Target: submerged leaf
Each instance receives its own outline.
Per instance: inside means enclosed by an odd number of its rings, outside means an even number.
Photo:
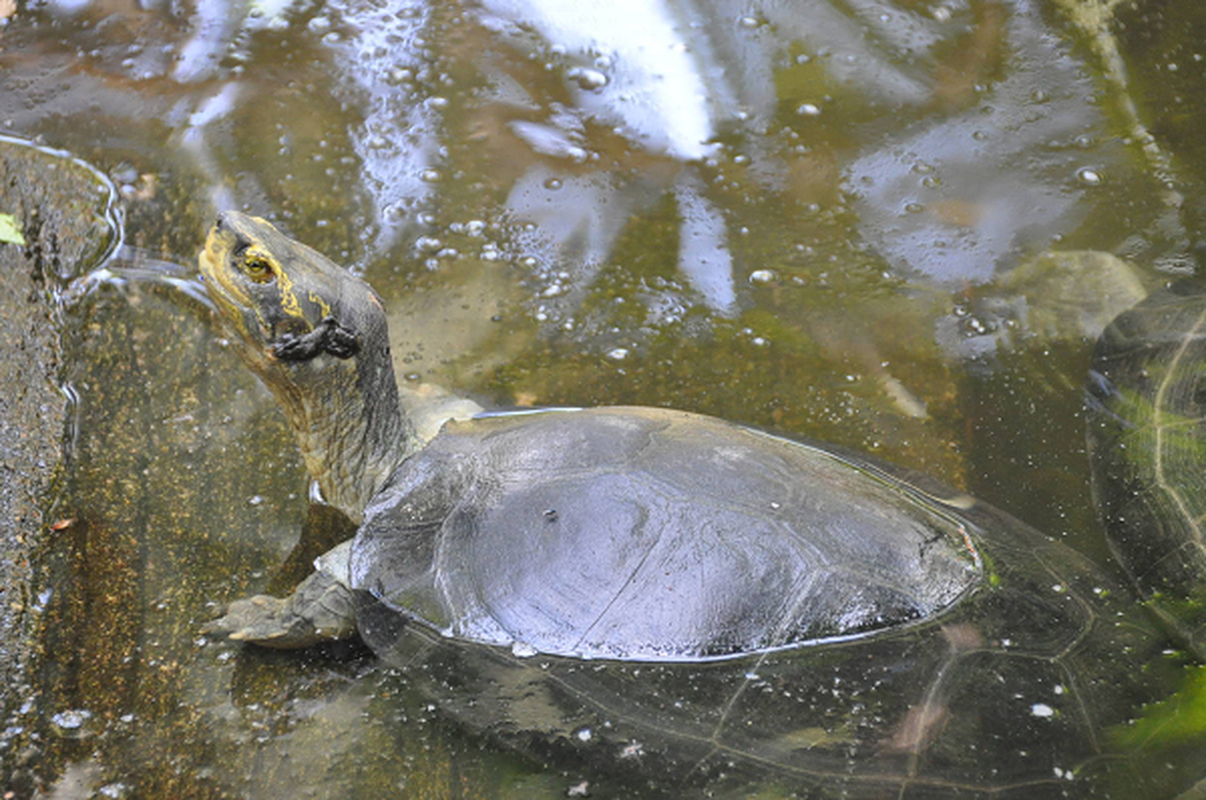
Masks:
[[[1206,736],[1206,667],[1193,666],[1186,669],[1184,683],[1179,691],[1168,699],[1149,705],[1132,725],[1114,729],[1114,737],[1119,744],[1128,749],[1183,745]]]

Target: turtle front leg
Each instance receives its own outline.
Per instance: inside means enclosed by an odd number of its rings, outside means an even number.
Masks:
[[[324,569],[323,561],[335,551],[319,559],[319,569],[299,584],[293,594],[285,599],[262,595],[232,602],[222,617],[202,627],[203,634],[225,634],[229,639],[277,649],[293,649],[307,647],[324,641],[348,638],[356,632],[354,594],[333,570]]]

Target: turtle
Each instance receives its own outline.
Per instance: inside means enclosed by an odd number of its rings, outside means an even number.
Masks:
[[[261,596],[235,601],[205,632],[267,647],[296,648],[358,634],[384,662],[422,678],[442,710],[570,772],[582,769],[644,797],[747,790],[750,780],[804,796],[880,797],[1057,796],[1165,788],[1111,745],[1106,730],[1126,722],[1140,704],[1166,696],[1171,685],[1133,667],[1157,662],[1167,639],[1136,604],[1128,587],[1078,553],[994,508],[918,473],[842,449],[682,411],[636,407],[485,412],[443,398],[434,405],[416,404],[396,387],[382,302],[367,284],[260,218],[220,212],[198,259],[204,283],[238,353],[280,401],[323,499],[359,526],[353,536],[316,559],[315,570],[288,598]]]
[[[1206,437],[1202,425],[1206,410],[1206,280],[1194,276],[1157,291],[1115,319],[1101,335],[1094,352],[1087,393],[1091,412],[1088,431],[1096,506],[1113,553],[1147,603],[1199,659],[1206,658],[1206,494],[1201,490],[1206,464]]]

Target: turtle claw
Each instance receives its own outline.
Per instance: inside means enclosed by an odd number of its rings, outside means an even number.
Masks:
[[[295,632],[297,620],[287,607],[289,601],[264,595],[258,595],[253,597],[235,601],[227,607],[223,616],[208,623],[202,627],[202,633],[223,635],[230,640],[272,646],[272,640],[286,638]]]
[[[300,584],[294,594],[284,599],[261,595],[235,601],[228,606],[223,616],[208,623],[202,629],[202,633],[224,635],[229,640],[278,649],[302,648],[324,641],[350,637],[355,631],[354,604],[351,591],[331,575],[318,571]]]

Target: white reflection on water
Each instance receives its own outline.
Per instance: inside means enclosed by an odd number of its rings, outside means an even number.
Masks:
[[[639,183],[620,186],[614,176],[601,172],[555,178],[555,173],[544,165],[536,164],[515,182],[506,203],[519,217],[536,223],[536,229],[523,237],[524,248],[529,251],[544,252],[547,258],[554,259],[556,249],[560,248],[563,255],[583,264],[598,264],[605,260],[630,213],[652,201],[651,191]],[[621,213],[610,206],[622,204]]]
[[[1020,2],[1007,27],[1008,50],[1015,55],[1005,78],[981,90],[981,103],[948,119],[932,114],[925,123],[867,152],[849,167],[850,188],[857,196],[861,231],[897,267],[915,270],[940,281],[986,281],[1021,248],[1044,246],[1054,234],[1071,229],[1085,212],[1076,205],[1083,193],[1074,180],[1082,159],[1100,157],[1098,153],[1072,150],[1073,139],[1098,128],[1103,121],[1092,106],[1093,88],[1081,64],[1068,56],[1067,47],[1048,35],[1034,9]]]
[[[395,0],[384,7],[368,7],[361,3],[335,0],[326,7],[343,18],[346,41],[333,44],[342,55],[336,65],[352,93],[361,97],[363,122],[352,134],[353,146],[363,168],[365,187],[374,199],[380,228],[374,246],[387,251],[431,196],[434,187],[423,175],[438,162],[439,103],[419,89],[415,79],[423,63],[424,31],[428,23],[430,6],[420,0]]]
[[[189,39],[172,47],[148,47],[130,68],[140,80],[165,69],[176,82],[196,87],[173,110],[183,141],[214,186],[217,205],[249,200],[227,196],[230,165],[206,153],[208,131],[269,91],[260,62],[294,51],[314,60],[298,76],[316,67],[334,75],[314,104],[346,131],[354,157],[331,169],[364,191],[345,191],[350,203],[367,196],[373,208],[359,251],[382,257],[422,236],[444,237],[427,229],[449,186],[474,180],[457,176],[459,138],[481,136],[485,191],[472,194],[485,206],[465,209],[474,219],[518,219],[538,226],[520,237],[532,263],[572,275],[573,291],[560,295],[563,310],[579,303],[631,220],[661,213],[658,201],[669,196],[678,221],[677,254],[669,254],[700,304],[727,315],[749,301],[743,276],[769,265],[746,262],[733,232],[749,227],[757,236],[799,240],[841,259],[848,255],[832,241],[864,243],[908,280],[949,285],[984,282],[1092,218],[1102,196],[1136,170],[1105,125],[1086,66],[1044,21],[1035,0],[961,0],[936,4],[859,0],[769,0],[754,7],[741,0],[488,0],[467,10],[430,0],[333,1],[318,8],[296,0],[200,0],[191,11]],[[791,231],[759,229],[758,203],[779,202]],[[814,211],[855,212],[826,227],[795,207],[812,202]],[[217,129],[214,142],[263,136],[264,131]],[[55,0],[50,7],[66,15],[80,8],[71,0]],[[263,49],[265,29],[291,33]],[[293,122],[283,119],[272,137],[285,139]],[[1183,240],[1171,215],[1167,240]],[[258,142],[227,150],[264,151]],[[552,91],[537,71],[553,76]]]
[[[681,218],[679,268],[712,309],[731,314],[736,308],[736,298],[733,279],[732,258],[727,244],[728,232],[721,211],[703,195],[703,183],[694,172],[684,172],[676,185],[676,197]]]
[[[545,125],[521,120],[509,127],[536,152],[581,163],[592,157],[583,145],[582,119],[606,124],[646,153],[689,164],[718,154],[714,141],[717,114],[732,115],[734,108],[708,38],[690,4],[653,3],[642,0],[566,3],[555,0],[487,0],[483,24],[500,36],[516,37],[518,24],[535,30],[552,50],[573,65],[564,71],[574,103],[573,111],[554,111]],[[704,194],[705,185],[690,165],[672,185],[659,184],[655,179],[617,180],[604,173],[563,179],[556,190],[548,189],[549,169],[537,163],[516,181],[506,204],[518,217],[538,223],[541,231],[530,243],[539,246],[543,262],[569,262],[589,274],[608,258],[627,220],[636,212],[650,207],[661,192],[674,192],[681,221],[678,264],[683,275],[710,308],[725,315],[736,311],[736,297],[724,218]]]
[[[563,0],[486,0],[484,24],[501,32],[522,21],[532,26],[549,44],[582,63],[574,74],[576,105],[590,118],[608,123],[644,149],[686,161],[700,159],[713,152],[714,121],[709,107],[715,97],[711,86],[705,84],[701,53],[686,36],[680,6],[645,0],[618,0],[568,3]]]
[[[1084,69],[1048,31],[1030,2],[1017,2],[1003,27],[1009,71],[949,112],[942,111],[935,69],[938,49],[955,45],[970,26],[988,26],[966,2],[916,11],[873,0],[838,5],[820,0],[767,3],[754,12],[741,2],[555,2],[551,0],[488,0],[485,23],[496,35],[517,44],[534,31],[552,53],[573,66],[564,72],[576,106],[545,126],[528,123],[516,131],[536,152],[587,161],[588,152],[567,119],[606,122],[647,153],[685,163],[679,177],[652,192],[673,192],[681,218],[679,268],[705,303],[722,314],[735,311],[737,300],[727,226],[691,162],[726,155],[710,138],[720,129],[739,130],[750,173],[767,191],[781,191],[788,167],[766,136],[782,103],[775,80],[793,46],[823,58],[826,82],[890,114],[905,110],[903,132],[857,139],[845,170],[847,195],[857,202],[857,231],[897,269],[943,283],[990,280],[999,267],[1010,265],[1021,249],[1045,246],[1052,236],[1072,229],[1084,215],[1078,204],[1084,189],[1070,180],[1083,160],[1101,159],[1102,153],[1055,146],[1102,125]],[[621,194],[615,181],[583,179],[595,203],[539,202],[536,175],[519,179],[507,202],[519,216],[539,223],[542,237],[566,261],[589,265],[607,258],[625,220],[652,199]],[[583,70],[599,70],[601,79],[583,82]],[[808,108],[821,112],[820,96]]]

